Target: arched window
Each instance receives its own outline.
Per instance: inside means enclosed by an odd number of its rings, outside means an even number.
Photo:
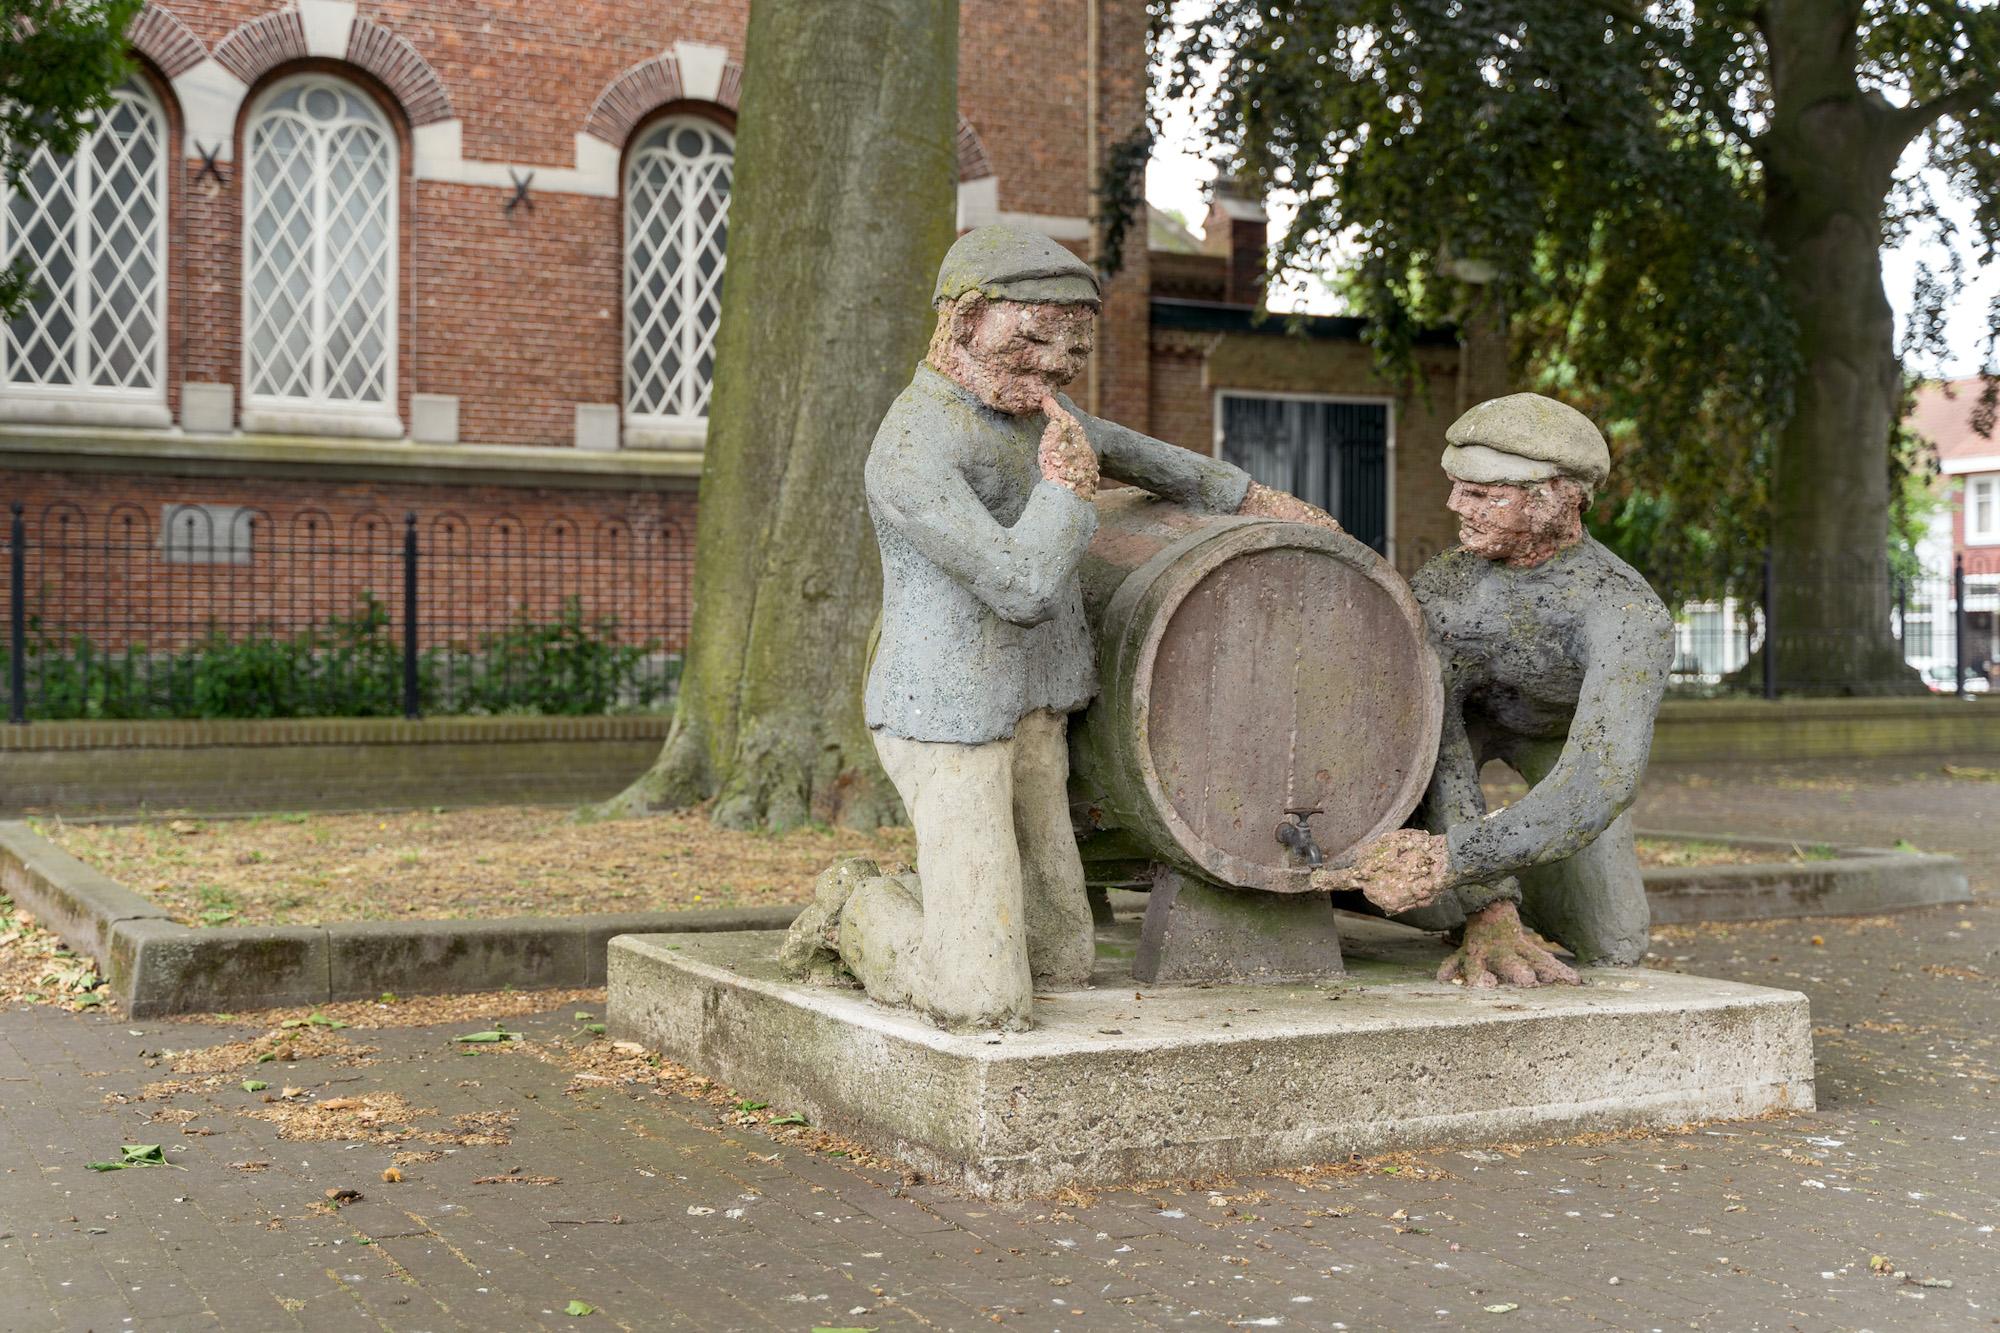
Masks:
[[[401,434],[395,414],[397,144],[385,115],[372,99],[346,83],[315,74],[284,80],[264,94],[248,121],[245,216],[244,295],[245,421],[252,429],[325,429],[334,433]]]
[[[693,117],[673,117],[654,124],[630,153],[625,181],[625,379],[628,444],[701,444],[705,437],[727,232],[727,213],[733,168],[733,143],[721,126]]]
[[[44,148],[35,153],[18,188],[8,193],[4,219],[6,259],[23,261],[31,284],[29,302],[7,326],[0,358],[0,401],[9,416],[165,425],[166,175],[167,118],[151,92],[136,83],[126,85],[72,158],[58,158]]]

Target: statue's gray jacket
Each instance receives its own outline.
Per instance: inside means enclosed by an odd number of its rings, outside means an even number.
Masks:
[[[987,407],[966,389],[925,365],[891,407],[876,436],[865,470],[866,493],[882,556],[884,599],[881,635],[864,694],[867,725],[914,740],[981,743],[1011,736],[1018,719],[1041,707],[1069,713],[1085,705],[1097,692],[1093,643],[1085,621],[1077,567],[1096,529],[1096,509],[1069,490],[1041,479],[1037,449],[1047,419],[1040,413],[1015,418]],[[1239,507],[1251,481],[1241,470],[1084,413],[1065,398],[1058,399],[1083,427],[1103,474],[1200,511],[1230,513]]]
[[[1588,535],[1541,565],[1519,570],[1456,548],[1430,561],[1413,581],[1442,669],[1446,703],[1439,758],[1425,804],[1425,823],[1448,834],[1450,872],[1467,912],[1499,897],[1520,897],[1511,872],[1571,856],[1596,838],[1631,804],[1648,759],[1654,722],[1673,656],[1672,617],[1642,577]],[[1523,799],[1488,817],[1478,777],[1482,761],[1553,742],[1561,744],[1560,758]]]

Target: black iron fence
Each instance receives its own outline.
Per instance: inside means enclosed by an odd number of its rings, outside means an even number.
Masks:
[[[1962,555],[1953,559],[1948,572],[1903,576],[1872,569],[1815,569],[1786,578],[1767,558],[1752,567],[1741,592],[1717,598],[1675,597],[1673,578],[1654,576],[1676,614],[1676,648],[1671,685],[1682,695],[1873,692],[1882,680],[1879,661],[1856,658],[1872,650],[1852,632],[1858,624],[1879,637],[1877,649],[1899,658],[1930,691],[1965,696],[1990,693],[2000,672],[2000,570],[1969,570]],[[1847,617],[1825,615],[1819,601],[1843,607]]]
[[[11,720],[602,713],[662,708],[672,702],[688,630],[693,534],[668,523],[535,515],[468,518],[452,513],[335,517],[311,507],[278,516],[250,508],[186,504],[152,509],[55,504],[31,513],[15,503],[5,518],[5,639],[0,645]],[[1729,578],[1680,579],[1674,571],[1646,571],[1676,611],[1676,694],[1843,693],[1855,668],[1852,634],[1814,609],[1813,597],[1829,598],[1879,630],[1878,641],[1937,693],[1987,694],[2000,676],[2000,564],[1968,570],[1960,558],[1949,574],[1897,579],[1859,563],[1850,576],[1817,568],[1789,581],[1768,560],[1741,562]],[[1706,600],[1676,590],[1718,582],[1741,591]]]
[[[662,708],[672,700],[687,632],[693,535],[670,524],[553,517],[466,519],[453,513],[335,517],[311,508],[276,518],[258,509],[204,505],[116,506],[96,512],[63,503],[30,514],[17,502],[8,513],[4,660],[11,720],[602,713]]]

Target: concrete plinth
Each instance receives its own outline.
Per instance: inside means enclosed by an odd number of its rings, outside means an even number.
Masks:
[[[1106,933],[1097,988],[1036,998],[1039,1028],[1023,1034],[946,1034],[910,1013],[879,1008],[857,992],[787,983],[773,963],[779,932],[615,937],[608,953],[610,1029],[737,1089],[894,1154],[931,1176],[991,1197],[1024,1197],[1062,1188],[1291,1167],[1387,1150],[1677,1124],[1813,1107],[1811,1026],[1803,994],[1639,969],[1590,969],[1585,987],[1469,992],[1430,980],[1443,949],[1432,936],[1345,914],[1340,922],[1350,974],[1338,983],[1143,988],[1130,981],[1131,925]]]

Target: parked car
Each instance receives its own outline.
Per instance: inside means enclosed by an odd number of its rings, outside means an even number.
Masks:
[[[1922,669],[1921,674],[1926,684],[1933,692],[1954,694],[1957,690],[1955,665],[1948,663],[1936,663]],[[1968,671],[1964,690],[1969,694],[1982,694],[1990,691],[1991,687],[1988,677]]]

